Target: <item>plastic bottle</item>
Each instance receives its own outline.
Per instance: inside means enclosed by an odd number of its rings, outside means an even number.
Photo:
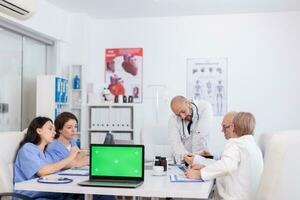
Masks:
[[[77,75],[76,75],[73,80],[73,89],[80,89],[80,77]]]

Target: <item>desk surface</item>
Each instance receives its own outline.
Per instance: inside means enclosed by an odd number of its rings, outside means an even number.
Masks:
[[[169,174],[176,172],[177,173],[183,173],[176,167],[171,167],[168,172],[167,176],[152,176],[152,170],[145,170],[145,179],[143,185],[137,188],[132,189],[126,188],[93,187],[84,187],[77,185],[80,182],[88,179],[88,176],[67,176],[75,181],[67,184],[48,184],[38,183],[36,179],[31,180],[15,184],[15,189],[20,190],[42,191],[47,192],[75,193],[90,194],[114,195],[121,196],[130,196],[153,197],[159,197],[164,198],[168,197],[179,198],[194,198],[207,199],[212,189],[214,181],[199,182],[183,183],[174,182],[170,182]]]

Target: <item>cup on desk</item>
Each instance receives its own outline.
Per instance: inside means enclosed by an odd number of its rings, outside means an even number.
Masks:
[[[153,168],[153,174],[156,175],[160,175],[164,173],[164,167],[162,166],[158,166],[154,165]]]

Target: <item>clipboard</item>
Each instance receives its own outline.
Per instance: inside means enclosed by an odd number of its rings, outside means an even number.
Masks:
[[[201,179],[189,179],[182,175],[175,174],[171,174],[170,177],[170,182],[205,182]]]

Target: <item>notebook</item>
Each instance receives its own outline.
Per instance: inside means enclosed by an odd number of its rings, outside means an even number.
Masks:
[[[137,187],[143,183],[144,179],[144,145],[119,145],[97,144],[90,144],[90,161],[89,180],[78,183],[81,186],[108,187],[118,187],[133,188]]]

